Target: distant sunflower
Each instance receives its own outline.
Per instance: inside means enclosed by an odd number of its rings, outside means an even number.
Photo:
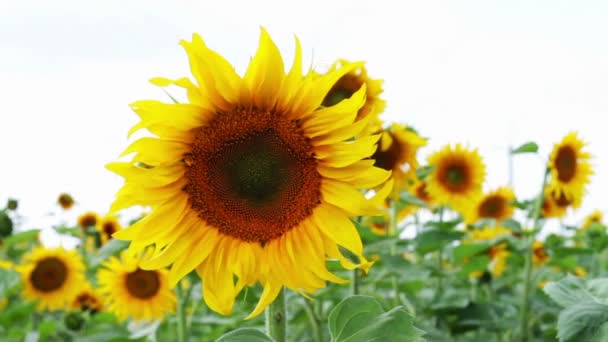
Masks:
[[[98,225],[96,226],[101,238],[102,245],[112,239],[112,234],[122,229],[122,227],[119,222],[117,218],[113,216],[107,216],[100,220]]]
[[[99,286],[98,290],[104,299],[105,308],[116,315],[121,320],[125,320],[130,317],[135,321],[143,320],[147,321],[161,319],[168,313],[175,311],[176,299],[175,294],[169,288],[167,275],[168,271],[164,269],[156,270],[144,270],[140,268],[142,258],[123,251],[120,258],[112,257],[102,264],[103,268],[96,272]]]
[[[61,193],[58,198],[57,202],[64,210],[68,210],[72,208],[74,204],[74,200],[71,195],[70,195],[66,193]]]
[[[382,135],[376,151],[371,158],[375,160],[375,166],[392,172],[393,179],[395,180],[394,191],[394,195],[397,196],[407,182],[409,178],[414,178],[415,172],[419,165],[417,155],[419,148],[425,146],[427,143],[426,139],[422,138],[412,129],[397,123],[393,123],[389,128],[382,131]]]
[[[582,198],[582,194],[574,194],[571,199],[567,199],[564,194],[559,195],[559,197],[555,198],[555,193],[548,187],[545,188],[543,203],[541,211],[541,216],[547,218],[561,218],[565,216],[567,212],[568,208],[576,208],[580,207]]]
[[[533,244],[532,249],[533,249],[532,253],[533,264],[536,266],[540,266],[544,264],[549,258],[549,257],[544,247],[544,244],[540,241],[536,240]]]
[[[99,217],[96,213],[92,212],[85,212],[85,213],[79,216],[77,220],[78,224],[82,229],[86,229],[90,227],[95,227],[99,221]]]
[[[85,286],[82,290],[78,292],[70,304],[70,308],[77,310],[87,311],[93,314],[99,312],[103,310],[103,300],[99,294],[94,290],[90,286]]]
[[[511,217],[514,211],[513,207],[511,203],[515,200],[515,196],[511,188],[505,187],[502,187],[483,195],[472,205],[470,210],[465,214],[467,223],[473,223],[481,219],[493,219],[499,222]]]
[[[414,195],[418,198],[426,203],[426,204],[431,206],[436,204],[436,199],[431,196],[428,192],[427,187],[427,181],[416,178],[413,183],[411,187],[411,190]]]
[[[481,157],[476,150],[469,150],[465,148],[460,144],[457,144],[453,147],[449,145],[428,157],[428,162],[433,168],[432,172],[426,178],[427,184],[426,189],[430,196],[436,199],[439,204],[449,204],[454,209],[461,208],[473,199],[480,195],[485,174],[485,166],[482,161]]]
[[[335,105],[346,99],[350,99],[355,94],[364,86],[366,90],[366,98],[364,103],[358,111],[356,121],[367,119],[369,123],[368,129],[381,128],[381,123],[379,116],[384,110],[386,103],[380,96],[383,91],[382,85],[384,80],[375,80],[370,78],[364,65],[360,65],[341,76],[333,85],[326,95],[322,102],[322,106],[330,107]],[[330,73],[353,64],[341,58],[331,66]]]
[[[603,222],[603,215],[602,211],[598,210],[595,210],[584,219],[584,222],[582,226],[583,229],[587,229],[592,223],[597,223],[602,224]]]
[[[489,270],[494,277],[500,277],[506,269],[507,263],[507,259],[510,254],[507,243],[501,242],[489,248],[486,252],[490,260],[489,266]],[[469,231],[468,238],[464,243],[493,241],[496,239],[510,235],[512,231],[507,228],[500,226],[495,226],[493,227],[485,227],[481,229],[476,229]],[[470,274],[471,277],[479,278],[483,275],[483,271],[477,271]]]
[[[302,293],[312,293],[325,286],[325,281],[344,282],[326,269],[326,258],[339,259],[344,267],[368,269],[371,264],[363,256],[363,247],[358,232],[349,217],[360,215],[382,215],[381,211],[359,191],[376,187],[390,178],[390,172],[373,166],[374,160],[368,159],[375,151],[379,135],[359,135],[365,126],[355,122],[360,108],[366,103],[366,85],[335,105],[321,106],[328,93],[341,77],[361,67],[362,63],[346,64],[322,76],[316,77],[311,73],[302,77],[301,49],[298,40],[292,70],[285,74],[280,53],[266,31],[262,30],[258,49],[242,79],[224,58],[206,46],[200,36],[194,34],[192,42],[181,41],[190,59],[191,69],[197,84],[185,78],[177,80],[155,79],[154,84],[165,86],[173,84],[186,89],[190,103],[168,104],[155,101],[137,101],[132,107],[142,120],[130,132],[145,128],[159,138],[146,137],[135,141],[122,155],[136,152],[131,161],[108,164],[108,168],[127,179],[112,207],[112,212],[135,205],[151,206],[153,211],[135,224],[114,234],[115,239],[131,240],[130,251],[140,251],[148,245],[155,244],[155,256],[141,264],[142,269],[156,269],[172,265],[168,281],[171,287],[195,268],[202,280],[205,303],[213,310],[223,314],[230,314],[237,294],[245,287],[260,282],[264,289],[259,302],[249,318],[258,315],[276,298],[283,286]],[[354,264],[342,254],[339,247],[347,249],[359,258],[360,264]],[[378,193],[385,198],[392,185],[389,181]]]
[[[68,301],[76,295],[85,281],[84,274],[84,265],[79,255],[74,251],[67,251],[61,248],[53,249],[47,249],[40,247],[35,247],[30,253],[24,256],[22,265],[15,268],[21,275],[23,286],[23,297],[32,301],[38,300],[38,310],[56,310],[65,308],[68,304]]]
[[[548,165],[551,172],[551,182],[549,186],[554,197],[558,198],[562,196],[571,201],[574,196],[582,196],[585,192],[585,187],[590,181],[590,177],[593,173],[589,160],[592,156],[587,152],[583,151],[585,143],[577,137],[577,134],[573,132],[565,136],[561,142],[555,145],[550,157]]]

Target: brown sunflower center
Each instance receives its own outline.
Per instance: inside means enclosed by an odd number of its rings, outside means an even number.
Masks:
[[[128,291],[131,295],[140,299],[147,299],[152,297],[156,295],[160,288],[160,282],[159,277],[157,271],[151,271],[138,269],[135,271],[127,274],[126,279],[126,286]]]
[[[498,219],[504,214],[505,208],[507,204],[505,200],[502,196],[489,196],[484,199],[481,203],[478,208],[478,213],[480,217],[485,218],[491,218]]]
[[[187,158],[189,184],[183,190],[189,194],[192,207],[202,219],[226,234],[244,241],[256,241],[262,243],[281,236],[309,216],[320,200],[320,189],[321,177],[316,170],[316,160],[312,155],[309,140],[303,136],[296,123],[286,118],[282,114],[251,109],[237,109],[232,112],[218,114],[214,120],[198,131],[192,151]]]
[[[534,254],[537,259],[542,262],[542,261],[546,260],[548,256],[547,255],[545,251],[544,247],[540,246],[534,248],[533,251]]]
[[[558,175],[558,179],[563,182],[568,182],[573,179],[576,173],[577,165],[577,158],[575,150],[570,146],[563,146],[559,149],[555,159],[555,166],[557,170]]]
[[[453,160],[439,168],[438,177],[440,183],[450,191],[457,192],[462,192],[466,190],[471,182],[469,169],[464,161],[457,160]]]
[[[572,204],[574,202],[570,199],[569,199],[562,193],[559,197],[555,198],[555,203],[560,207],[566,207]]]
[[[63,261],[55,257],[49,257],[39,261],[36,265],[30,276],[30,280],[33,287],[42,292],[51,292],[62,287],[67,278],[68,272],[67,268]]]
[[[381,151],[379,147],[371,158],[375,160],[374,165],[383,169],[391,171],[398,167],[399,167],[400,156],[403,154],[404,147],[394,138],[391,144],[387,150]]]
[[[105,222],[102,227],[102,229],[105,235],[109,238],[111,238],[113,233],[114,233],[117,231],[116,224],[113,222]]]
[[[83,215],[79,220],[79,222],[80,226],[84,228],[94,226],[97,224],[97,218],[93,215]]]
[[[424,182],[420,182],[422,183],[419,183],[415,190],[415,193],[418,198],[426,202],[430,202],[431,199],[429,194],[427,190],[426,189],[426,183]]]
[[[342,101],[342,100],[350,98],[352,95],[360,89],[363,83],[358,75],[352,74],[346,74],[337,81],[332,88],[328,93],[321,104],[326,107],[332,106]]]

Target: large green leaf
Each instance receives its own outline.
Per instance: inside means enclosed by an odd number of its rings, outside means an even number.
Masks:
[[[349,297],[340,302],[331,312],[329,316],[329,327],[333,342],[398,341],[425,341],[421,336],[425,333],[413,325],[413,317],[401,306],[393,308],[392,310],[385,312],[379,302],[375,299],[371,297],[358,295]]]
[[[18,243],[25,242],[31,242],[35,241],[38,237],[39,231],[38,229],[33,229],[14,234],[4,240],[4,247],[8,249],[9,248],[14,245]]]
[[[93,258],[91,262],[91,266],[93,267],[97,266],[107,259],[112,255],[116,255],[128,247],[129,243],[128,241],[124,241],[116,239],[111,239],[100,249],[98,255]]]
[[[434,230],[429,230],[422,233],[416,237],[416,248],[419,253],[424,254],[442,249],[446,245],[451,242],[456,240],[460,240],[465,234],[462,232],[456,231]]]
[[[455,261],[462,261],[463,259],[471,257],[481,253],[482,252],[487,250],[491,246],[487,243],[473,243],[469,244],[462,244],[454,248],[453,253]]]
[[[242,328],[230,332],[225,334],[215,341],[218,342],[273,342],[274,340],[270,337],[261,331],[257,329],[251,328]]]

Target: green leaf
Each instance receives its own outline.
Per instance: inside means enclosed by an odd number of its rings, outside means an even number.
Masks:
[[[111,256],[116,255],[128,247],[129,243],[128,241],[124,241],[116,239],[111,239],[100,249],[98,255],[93,258],[91,262],[91,266],[93,267],[97,266],[107,259]]]
[[[333,308],[329,316],[329,327],[333,342],[396,341],[425,341],[421,336],[425,333],[413,325],[413,317],[401,306],[394,308],[388,312],[384,312],[383,308],[377,300],[371,297],[358,295],[346,298]]]
[[[251,328],[242,328],[230,332],[225,334],[215,341],[218,342],[270,342],[274,341],[273,339],[261,331],[257,329]]]
[[[427,203],[415,196],[406,191],[405,191],[400,194],[400,200],[405,203],[410,205],[419,207],[424,208],[428,207]]]
[[[419,167],[416,171],[416,175],[418,179],[422,179],[422,180],[431,173],[433,172],[434,168],[434,166],[429,166],[431,165],[427,166]]]
[[[461,276],[468,276],[471,272],[478,271],[482,271],[486,270],[491,260],[490,260],[489,256],[485,255],[481,255],[473,257],[469,262],[464,264],[460,272]]]
[[[38,229],[32,229],[34,230],[29,230],[14,234],[8,238],[4,239],[4,245],[7,249],[12,246],[18,243],[25,242],[31,242],[35,241],[38,237],[39,231]]]
[[[560,341],[590,341],[597,335],[602,325],[608,322],[608,306],[602,304],[590,302],[576,304],[561,311],[558,320],[558,332],[557,336]]]
[[[472,243],[470,244],[462,244],[454,248],[453,253],[455,260],[459,262],[468,257],[472,257],[485,251],[491,246],[486,243]]]
[[[58,233],[63,234],[65,234],[80,238],[82,236],[82,232],[81,228],[77,227],[56,227],[55,229]]]
[[[463,232],[453,231],[434,230],[430,230],[422,233],[416,237],[416,249],[419,253],[424,254],[438,250],[442,249],[444,246],[453,241],[459,240],[465,235]]]
[[[511,151],[511,154],[531,153],[535,153],[538,152],[538,146],[536,143],[532,142],[528,142]]]
[[[40,323],[38,330],[39,333],[41,338],[45,338],[55,334],[55,333],[57,329],[57,325],[56,321],[48,319],[47,319]]]

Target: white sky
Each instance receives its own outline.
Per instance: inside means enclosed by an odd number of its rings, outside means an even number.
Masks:
[[[105,213],[122,180],[103,168],[127,146],[126,132],[137,121],[127,104],[143,98],[167,100],[164,94],[146,81],[153,76],[179,77],[189,75],[186,56],[177,42],[197,32],[217,51],[243,71],[257,46],[260,25],[266,27],[284,53],[286,65],[292,61],[295,34],[300,37],[308,61],[323,69],[336,59],[366,60],[370,76],[385,79],[386,119],[409,123],[431,139],[424,156],[448,142],[464,142],[479,148],[487,164],[489,189],[507,183],[507,145],[536,140],[545,154],[570,130],[578,130],[593,154],[596,173],[581,211],[568,219],[574,223],[594,208],[607,209],[603,196],[608,189],[608,135],[601,121],[608,113],[608,2],[602,1],[371,1],[126,1],[0,1],[0,97],[2,101],[0,132],[0,202],[11,196],[20,199],[20,213],[34,219],[24,224],[29,229],[58,219],[40,219],[50,211],[58,211],[54,201],[60,192],[70,192],[79,204],[64,220],[71,220],[86,209]],[[516,158],[515,184],[517,196],[530,197],[538,191],[543,163],[529,155]]]

